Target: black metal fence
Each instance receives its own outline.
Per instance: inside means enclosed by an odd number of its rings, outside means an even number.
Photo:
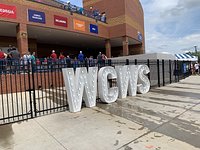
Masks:
[[[93,59],[89,59],[86,61],[82,62],[75,60],[63,59],[65,60],[37,59],[33,62],[18,60],[1,60],[0,63],[0,125],[10,123],[48,114],[63,111],[68,110],[67,98],[63,78],[62,72],[62,68],[70,67],[75,69],[79,67],[92,67],[96,66],[99,68],[105,66],[130,65],[134,64],[139,65],[145,64],[150,68],[150,72],[148,75],[152,87],[158,87],[163,86],[170,83],[177,82],[181,79],[186,77],[190,75],[190,68],[183,72],[182,64],[187,62],[182,62],[167,60],[147,60],[143,61],[139,60],[109,60],[98,62]],[[116,80],[110,80],[110,86],[116,86]]]

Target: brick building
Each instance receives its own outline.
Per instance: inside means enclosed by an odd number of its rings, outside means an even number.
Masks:
[[[83,0],[83,7],[82,14],[69,10],[64,7],[67,5],[60,1],[52,0],[0,0],[0,47],[3,48],[8,47],[8,45],[15,45],[23,56],[27,51],[36,52],[37,57],[46,57],[50,55],[52,49],[55,49],[57,53],[61,52],[74,56],[78,54],[80,50],[88,56],[92,55],[96,56],[100,51],[110,57],[124,56],[128,55],[141,54],[145,53],[144,22],[142,5],[138,0]],[[86,10],[90,10],[91,6],[93,10],[97,10],[100,12],[105,12],[106,16],[106,23],[90,16],[86,15]]]

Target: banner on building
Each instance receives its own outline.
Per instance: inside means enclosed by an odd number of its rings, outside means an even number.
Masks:
[[[54,25],[66,27],[68,27],[68,19],[67,18],[55,15],[54,16]]]
[[[28,12],[28,17],[30,22],[43,23],[44,25],[46,21],[45,18],[45,13],[43,12],[38,11],[29,9]]]
[[[73,18],[74,28],[76,30],[77,30],[85,32],[85,22],[83,21],[78,20],[74,19]]]
[[[7,18],[16,19],[17,15],[16,7],[14,6],[7,5],[3,4],[0,4],[0,19],[2,17],[3,18]]]
[[[90,32],[93,33],[98,34],[98,26],[93,24],[90,24]]]

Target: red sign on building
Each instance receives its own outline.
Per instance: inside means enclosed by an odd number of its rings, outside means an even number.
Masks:
[[[16,6],[12,6],[3,4],[0,4],[0,18],[7,18],[16,19],[17,15],[16,8]]]
[[[68,19],[67,18],[55,15],[54,16],[54,25],[66,27],[68,27]]]

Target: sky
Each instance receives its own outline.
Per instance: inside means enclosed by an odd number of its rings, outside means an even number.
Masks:
[[[184,53],[188,51],[194,52],[195,49],[194,46],[197,46],[197,48],[200,52],[200,0],[140,0],[143,7],[144,12],[145,30],[145,45],[147,53],[160,52],[165,52],[174,54],[177,53]],[[82,0],[70,0],[71,3],[78,6],[82,6]]]

